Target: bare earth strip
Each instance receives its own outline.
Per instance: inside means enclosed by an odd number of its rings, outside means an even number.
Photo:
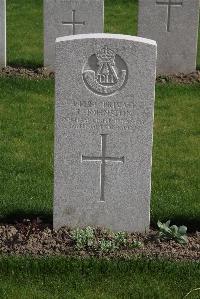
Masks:
[[[79,256],[85,257],[92,256],[100,257],[105,256],[109,258],[118,257],[126,258],[127,259],[135,257],[162,258],[172,260],[181,260],[200,261],[200,232],[188,234],[188,245],[181,245],[173,241],[160,241],[158,238],[158,231],[152,230],[145,234],[128,234],[128,242],[140,241],[143,245],[139,248],[128,249],[128,247],[124,246],[119,249],[112,252],[103,253],[91,247],[81,251],[76,250],[74,241],[71,236],[71,230],[68,228],[63,228],[57,231],[54,231],[51,224],[45,224],[38,218],[31,221],[27,219],[24,220],[11,225],[5,224],[0,225],[0,254],[13,255],[29,255],[33,256],[50,255]],[[102,239],[111,240],[112,238],[112,233],[101,228],[97,228],[95,231],[95,241],[97,245]]]
[[[3,68],[0,72],[0,76],[6,76],[11,77],[9,76],[14,76],[32,79],[45,79],[54,78],[54,72],[50,71],[46,68],[41,68],[31,69],[19,67],[13,67],[7,66],[9,67]],[[157,77],[157,82],[165,84],[166,83],[187,84],[200,83],[200,70],[196,70],[198,71],[185,75],[187,74],[166,75],[161,75]]]

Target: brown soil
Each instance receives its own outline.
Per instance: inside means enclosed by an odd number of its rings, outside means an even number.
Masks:
[[[157,82],[160,83],[168,83],[183,84],[187,84],[200,83],[200,70],[197,71],[186,75],[181,73],[180,74],[160,76],[157,77]]]
[[[177,260],[185,260],[200,261],[200,233],[190,234],[188,236],[188,245],[181,245],[173,241],[160,241],[158,238],[158,232],[152,230],[145,234],[128,234],[128,241],[132,243],[134,240],[139,241],[144,245],[140,248],[128,249],[126,246],[113,252],[103,253],[97,250],[88,248],[87,250],[78,251],[75,247],[75,243],[71,236],[70,229],[66,228],[63,228],[57,231],[53,230],[51,225],[42,223],[42,221],[38,218],[32,221],[26,219],[23,222],[17,223],[11,225],[5,224],[0,225],[0,254],[17,255],[30,255],[34,256],[47,255],[85,256],[95,256],[120,257],[127,258],[144,256],[150,258],[163,258]],[[103,238],[107,238],[109,241],[109,232],[102,229],[96,229],[95,232],[96,241],[97,243]]]
[[[14,76],[26,78],[31,79],[45,79],[54,78],[54,72],[50,71],[49,70],[45,68],[29,69],[30,68],[15,67],[7,66],[7,67],[0,70],[0,76],[7,76],[9,77]]]
[[[54,72],[50,71],[46,68],[29,69],[20,67],[13,67],[9,66],[5,68],[3,68],[0,72],[0,76],[15,76],[32,79],[43,79],[54,78]],[[200,83],[200,70],[197,71],[186,75],[184,74],[168,75],[158,76],[157,78],[157,82],[165,84],[168,83],[185,84]]]

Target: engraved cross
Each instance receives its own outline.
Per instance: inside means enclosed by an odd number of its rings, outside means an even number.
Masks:
[[[157,0],[156,3],[158,5],[163,5],[161,6],[166,5],[167,7],[167,32],[170,32],[171,15],[171,10],[173,6],[175,6],[182,7],[183,5],[183,0],[175,1],[177,0],[168,0],[163,2],[163,0],[161,1],[162,0]]]
[[[75,14],[76,11],[74,10],[72,10],[72,21],[70,22],[64,22],[63,20],[62,24],[65,25],[72,25],[73,33],[74,36],[76,33],[76,25],[85,25],[85,21],[81,22],[76,21]]]
[[[106,156],[106,139],[108,134],[101,134],[101,155],[100,157],[96,156],[83,156],[82,154],[82,161],[99,161],[101,162],[100,173],[100,191],[101,189],[100,201],[104,202],[105,200],[104,194],[105,178],[105,172],[106,162],[108,161],[115,162],[119,162],[124,163],[124,157],[110,157]]]

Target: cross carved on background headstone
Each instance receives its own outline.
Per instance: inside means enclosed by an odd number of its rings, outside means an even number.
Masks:
[[[176,1],[174,0],[166,0],[169,2],[164,2],[166,1],[162,2],[164,1],[162,0],[163,1],[159,0],[155,2],[157,3],[155,4],[165,6],[166,4],[167,8],[167,31],[170,32],[171,15],[171,10],[173,6],[183,7],[182,6],[183,4],[183,0]]]
[[[65,25],[72,25],[72,29],[73,33],[71,34],[75,35],[76,33],[76,25],[85,25],[85,21],[80,22],[76,21],[75,12],[77,11],[73,10],[72,11],[72,21],[68,22],[63,21],[62,24]]]

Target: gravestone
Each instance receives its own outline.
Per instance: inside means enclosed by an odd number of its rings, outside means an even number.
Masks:
[[[64,36],[79,34],[90,33],[102,33],[104,25],[104,0],[44,0],[44,66],[50,69],[54,70],[55,58],[55,42],[56,38]]]
[[[189,73],[196,70],[197,45],[198,37],[199,15],[199,0],[139,0],[139,14],[138,35],[142,37],[149,38],[156,40],[158,45],[157,74]]]
[[[56,92],[55,127],[55,157],[54,196],[54,225],[56,229],[63,226],[79,227],[88,226],[103,226],[114,230],[143,231],[149,227],[150,213],[151,170],[154,94],[156,59],[156,45],[155,41],[129,36],[106,34],[87,34],[58,38],[56,42]]]
[[[0,0],[0,68],[5,67],[6,65],[6,0]]]

